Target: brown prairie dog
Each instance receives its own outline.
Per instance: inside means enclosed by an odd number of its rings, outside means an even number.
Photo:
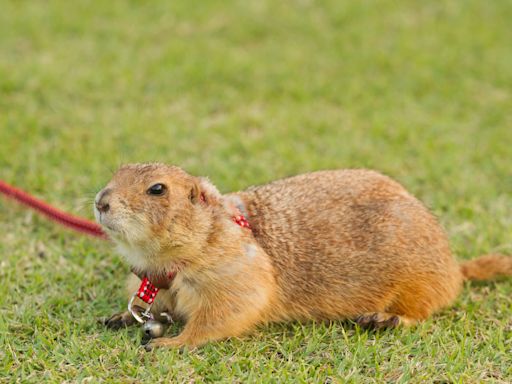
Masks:
[[[206,179],[192,176],[177,167],[156,163],[127,165],[120,168],[105,188],[98,193],[95,204],[96,217],[116,244],[120,252],[132,266],[144,275],[154,276],[175,272],[175,277],[155,300],[155,312],[166,310],[185,320],[185,328],[177,337],[154,339],[147,348],[166,346],[198,346],[206,342],[244,334],[260,324],[275,321],[297,320],[354,319],[363,327],[388,327],[413,324],[452,302],[459,292],[464,279],[487,279],[499,274],[512,275],[512,257],[491,255],[460,264],[452,256],[446,235],[432,214],[398,183],[376,172],[367,170],[340,170],[315,172],[284,179],[236,193],[221,195],[213,184]],[[128,313],[112,316],[107,325],[116,327],[134,322]],[[242,212],[247,219],[251,229],[236,224],[232,218]],[[131,290],[136,290],[139,280],[132,277]]]

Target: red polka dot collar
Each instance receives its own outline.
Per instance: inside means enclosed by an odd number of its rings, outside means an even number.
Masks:
[[[153,284],[147,276],[141,277],[139,273],[136,273],[142,280],[138,290],[132,297],[129,302],[128,307],[129,312],[133,315],[135,319],[141,323],[143,323],[147,320],[152,318],[152,314],[150,312],[151,305],[152,305],[160,288],[158,288],[155,284],[162,288],[168,288],[171,284],[176,275],[176,272],[170,272],[165,276],[161,276],[156,279]],[[238,214],[232,217],[232,221],[241,227],[251,230],[249,222],[245,216],[239,211]],[[136,297],[149,305],[144,312],[140,314],[134,310],[133,305],[134,300]]]

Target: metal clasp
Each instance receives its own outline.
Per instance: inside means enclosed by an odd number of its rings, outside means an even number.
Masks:
[[[134,308],[133,304],[136,297],[138,297],[137,292],[132,295],[132,296],[128,303],[128,310],[132,315],[139,323],[143,324],[147,321],[154,318],[153,314],[150,312],[152,305],[153,304],[149,304],[147,308],[141,313],[140,313],[136,310]]]

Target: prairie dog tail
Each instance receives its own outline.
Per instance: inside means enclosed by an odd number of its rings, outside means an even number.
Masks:
[[[498,254],[488,254],[475,259],[463,262],[460,265],[461,271],[465,280],[488,280],[498,276],[512,276],[512,257]]]

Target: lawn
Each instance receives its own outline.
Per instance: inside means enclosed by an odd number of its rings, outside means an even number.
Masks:
[[[376,1],[208,1],[24,2],[0,0],[0,178],[68,211],[92,219],[92,199],[120,163],[156,160],[180,165],[193,174],[208,176],[225,192],[291,175],[319,169],[362,167],[377,169],[400,181],[434,211],[449,234],[454,251],[461,260],[489,252],[512,253],[512,27],[512,4],[508,1],[455,0],[418,2]],[[97,324],[97,319],[125,308],[123,281],[129,269],[108,243],[74,234],[0,197],[0,382],[312,382],[329,383],[402,382],[507,383],[512,381],[512,279],[466,286],[456,303],[417,327],[377,333],[363,331],[346,322],[271,325],[244,338],[212,343],[196,351],[159,350],[149,354],[139,347],[139,328],[112,332]]]

